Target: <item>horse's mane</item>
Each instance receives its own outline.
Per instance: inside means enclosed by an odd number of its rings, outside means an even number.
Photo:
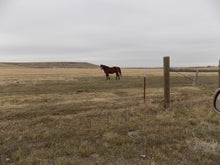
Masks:
[[[99,66],[103,69],[106,69],[110,67],[102,64]]]

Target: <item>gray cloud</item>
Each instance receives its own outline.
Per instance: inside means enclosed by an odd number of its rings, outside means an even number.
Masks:
[[[220,30],[219,12],[215,8],[217,0],[187,0],[183,1],[169,0],[102,0],[49,0],[45,1],[41,0],[36,1],[24,0],[0,0],[0,61],[76,61],[74,60],[92,62],[97,64],[104,63],[111,65],[134,66],[162,66],[161,61],[163,56],[171,55],[174,65],[182,65],[217,64],[219,58]]]

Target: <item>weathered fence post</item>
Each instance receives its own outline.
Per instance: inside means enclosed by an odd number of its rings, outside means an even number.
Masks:
[[[196,72],[193,82],[192,86],[195,86],[196,85],[196,81],[198,76],[199,70],[197,68]]]
[[[170,57],[168,56],[169,57],[164,57],[164,62],[163,60],[164,64],[164,108],[168,108],[170,104]]]
[[[219,63],[218,76],[218,88],[220,88],[220,61],[219,59]]]
[[[144,72],[144,102],[145,104],[146,96],[146,69]]]

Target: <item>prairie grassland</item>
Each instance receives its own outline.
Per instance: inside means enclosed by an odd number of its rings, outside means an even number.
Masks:
[[[123,78],[119,81],[112,79],[106,82],[104,73],[99,69],[35,69],[13,68],[1,68],[0,74],[0,164],[38,164],[42,165],[55,164],[98,164],[121,165],[152,164],[218,164],[220,160],[220,117],[212,109],[212,100],[217,84],[217,73],[200,73],[197,82],[198,86],[192,87],[192,80],[195,73],[184,73],[187,77],[171,72],[171,106],[168,110],[163,109],[163,71],[159,69],[147,69],[146,104],[143,104],[143,79],[144,69],[122,69]]]

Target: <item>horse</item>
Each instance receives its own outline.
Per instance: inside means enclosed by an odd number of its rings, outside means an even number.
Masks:
[[[117,73],[116,74],[116,80],[119,79],[120,80],[121,71],[120,67],[115,67],[117,66],[111,67],[104,65],[100,65],[100,68],[105,72],[106,76],[106,80],[110,80],[110,78],[109,74]]]

